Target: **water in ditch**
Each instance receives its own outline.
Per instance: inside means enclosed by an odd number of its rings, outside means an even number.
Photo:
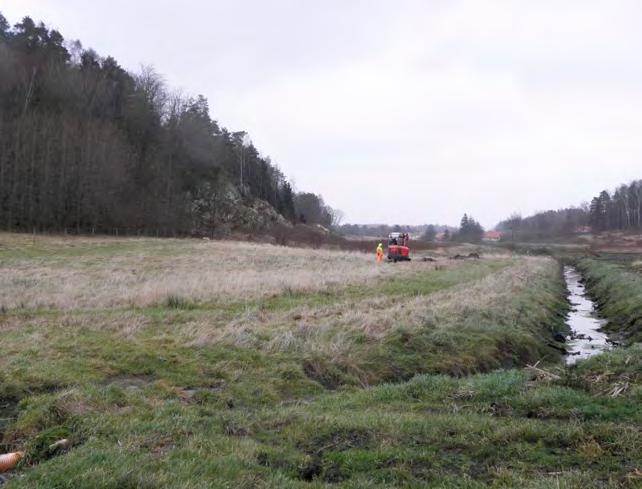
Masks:
[[[573,364],[579,360],[588,358],[594,355],[601,353],[609,348],[609,338],[600,330],[606,325],[607,320],[598,317],[596,304],[586,296],[585,287],[581,282],[582,276],[574,267],[564,266],[564,275],[569,293],[568,298],[571,304],[571,309],[567,321],[571,331],[567,341],[567,349],[569,353],[566,359],[566,364]]]

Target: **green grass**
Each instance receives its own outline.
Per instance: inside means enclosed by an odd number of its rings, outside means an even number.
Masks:
[[[578,267],[584,275],[589,293],[596,298],[599,309],[610,320],[606,330],[619,334],[628,344],[642,341],[642,276],[631,268],[630,262],[622,262],[610,260],[583,259],[578,262]]]
[[[210,388],[201,388],[188,398],[165,382],[88,386],[37,396],[22,404],[17,430],[38,430],[29,447],[30,464],[14,482],[15,487],[80,488],[159,487],[543,487],[635,487],[635,479],[626,479],[642,464],[639,403],[642,399],[639,385],[616,398],[580,387],[601,367],[595,358],[565,373],[558,382],[539,381],[518,370],[499,371],[460,379],[444,376],[422,375],[400,384],[386,384],[366,389],[352,389],[337,393],[318,392],[293,401],[235,403]],[[44,447],[61,435],[71,436],[77,446],[64,456],[51,456]],[[640,372],[640,350],[627,353],[635,359],[627,368]],[[598,360],[622,364],[622,354],[608,353]],[[297,377],[293,371],[280,371],[290,380]]]
[[[557,266],[551,261],[543,270],[530,276],[525,283],[511,286],[510,293],[499,298],[489,299],[489,303],[462,302],[459,307],[427,315],[419,326],[395,328],[378,343],[367,343],[363,345],[362,360],[358,361],[358,370],[365,373],[369,384],[381,382],[406,380],[419,373],[445,373],[458,376],[497,369],[520,366],[538,361],[551,362],[559,359],[559,352],[553,339],[554,334],[567,332],[564,317],[567,305],[563,298],[565,288]]]
[[[25,449],[27,456],[5,487],[38,489],[87,488],[426,488],[575,488],[637,487],[636,470],[642,468],[641,446],[642,357],[639,345],[602,355],[565,369],[551,337],[564,329],[565,293],[559,267],[552,259],[502,258],[470,262],[441,270],[400,267],[377,282],[306,291],[288,290],[259,299],[201,303],[188,296],[172,295],[156,306],[64,310],[27,308],[1,313],[2,351],[0,358],[0,434],[3,450]],[[549,381],[522,366],[535,362],[558,375]],[[139,244],[111,242],[109,256],[120,256]],[[65,452],[50,452],[49,445],[60,438],[70,438],[73,447]],[[148,240],[168,253],[183,256],[182,246]],[[38,266],[48,257],[39,251],[31,258],[21,257],[23,266]],[[39,244],[63,263],[54,243]],[[230,330],[231,338],[217,333]]]
[[[172,254],[175,250],[175,243],[181,240],[158,240],[147,238],[109,238],[105,237],[77,238],[51,237],[25,234],[21,235],[0,233],[0,259],[5,263],[12,263],[17,261],[42,259],[51,260],[61,260],[84,257],[95,258],[108,257],[116,255],[121,256],[133,255],[152,252],[156,254]]]

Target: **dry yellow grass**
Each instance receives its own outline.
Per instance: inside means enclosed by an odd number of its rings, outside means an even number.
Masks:
[[[183,334],[193,337],[192,344],[202,345],[210,343],[224,342],[238,346],[250,346],[267,351],[285,351],[301,353],[320,353],[331,356],[343,354],[351,348],[355,341],[376,341],[398,327],[409,328],[417,327],[429,321],[443,328],[457,327],[469,312],[501,310],[515,295],[524,292],[535,277],[544,274],[557,274],[557,265],[553,259],[545,257],[524,257],[514,261],[512,266],[474,281],[466,282],[426,296],[407,297],[378,295],[362,300],[348,300],[320,307],[305,306],[291,310],[276,312],[272,314],[253,310],[223,325],[219,323],[215,325],[205,317],[184,326]]]
[[[368,283],[392,271],[391,267],[377,266],[373,256],[359,253],[281,247],[269,245],[220,241],[176,240],[38,237],[34,245],[29,237],[0,234],[0,305],[7,307],[75,309],[81,308],[142,307],[164,303],[168,297],[173,296],[196,302],[210,302],[248,300],[279,294],[286,291],[309,292],[344,286],[353,283]]]
[[[32,238],[24,235],[0,235],[0,306],[29,310],[38,307],[62,311],[52,316],[36,316],[29,320],[35,334],[50,327],[106,331],[134,340],[155,321],[147,313],[134,311],[129,308],[165,305],[170,296],[192,303],[236,304],[231,311],[217,308],[186,313],[164,308],[162,324],[172,324],[171,335],[178,344],[201,346],[220,344],[255,348],[265,352],[316,353],[331,357],[346,356],[357,341],[377,341],[398,327],[415,327],[430,319],[447,327],[471,309],[492,309],[522,288],[527,280],[554,263],[546,258],[509,259],[505,256],[470,262],[450,260],[438,252],[438,263],[417,261],[406,263],[377,265],[373,254],[282,247],[262,244],[215,241],[135,238],[43,237]],[[405,294],[391,296],[379,287],[393,279],[439,282],[445,275],[454,287],[421,296]],[[310,300],[285,304],[272,309],[263,309],[256,300],[282,295],[289,296],[294,292]],[[369,295],[346,291],[329,301],[316,302],[309,294],[321,291],[333,292],[350,285],[357,285]],[[24,324],[23,317],[7,317],[2,325],[5,331]],[[513,266],[494,274],[498,264]]]
[[[503,256],[473,262],[450,260],[441,255],[437,263],[417,261],[406,263],[377,265],[373,255],[338,251],[305,249],[237,242],[163,239],[37,237],[35,241],[25,235],[0,235],[0,307],[30,309],[40,307],[63,312],[54,316],[37,316],[29,320],[35,331],[52,326],[64,328],[107,331],[132,339],[155,322],[143,310],[139,313],[128,308],[165,305],[169,297],[177,297],[191,303],[239,304],[230,311],[215,309],[195,311],[187,315],[167,308],[163,313],[163,324],[173,324],[172,335],[176,343],[197,346],[224,344],[255,348],[267,352],[319,353],[332,356],[345,354],[358,340],[376,341],[399,326],[410,327],[419,325],[428,318],[447,324],[470,308],[491,308],[506,299],[530,277],[551,266],[552,260],[541,258],[510,260]],[[379,286],[393,278],[432,281],[432,273],[437,281],[446,274],[452,283],[460,285],[427,295],[392,295],[380,291]],[[351,284],[367,289],[369,296],[345,292],[331,301],[293,303],[270,310],[263,310],[256,300],[296,292],[308,298],[310,293],[340,289]],[[22,317],[7,317],[3,325],[5,331],[25,324]],[[514,265],[498,273],[491,273],[497,264]],[[103,309],[112,311],[106,314],[94,313]],[[118,312],[112,308],[127,308]]]

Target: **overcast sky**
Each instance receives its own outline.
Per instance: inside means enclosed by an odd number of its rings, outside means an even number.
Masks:
[[[213,117],[232,130],[248,130],[258,150],[272,158],[301,190],[321,193],[329,204],[344,211],[347,223],[457,223],[464,212],[469,212],[489,228],[515,210],[524,214],[581,203],[600,191],[642,176],[642,1],[457,0],[452,1],[296,0],[109,0],[0,0],[0,9],[12,24],[26,14],[60,30],[67,40],[77,38],[103,55],[113,55],[126,69],[137,70],[141,64],[152,64],[171,86],[208,97]]]

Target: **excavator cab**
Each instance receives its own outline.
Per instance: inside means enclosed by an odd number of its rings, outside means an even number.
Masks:
[[[388,239],[388,260],[393,262],[402,261],[410,261],[409,238],[408,233],[394,232],[389,234]]]

